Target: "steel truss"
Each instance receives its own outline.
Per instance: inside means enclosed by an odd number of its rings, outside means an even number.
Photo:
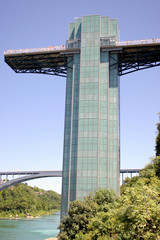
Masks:
[[[64,69],[62,68],[54,68],[38,69],[34,69],[30,70],[32,69],[26,70],[27,69],[22,70],[12,69],[17,73],[29,73],[44,74],[51,75],[55,75],[63,77],[66,77],[67,75],[67,67],[64,67]]]
[[[65,77],[67,76],[68,62],[68,55],[58,52],[54,53],[50,53],[32,54],[23,54],[8,56],[5,57],[5,62],[17,73],[30,73],[54,75]]]
[[[136,71],[150,68],[158,66],[160,66],[160,46],[156,46],[152,47],[153,46],[148,47],[144,47],[140,46],[142,47],[127,48],[123,48],[123,49],[119,54],[118,63],[117,61],[118,66],[118,70],[119,76],[120,76],[131,73]]]

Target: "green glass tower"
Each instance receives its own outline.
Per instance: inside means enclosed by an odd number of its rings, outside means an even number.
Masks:
[[[117,19],[109,19],[109,17],[102,17],[98,15],[83,16],[82,19],[75,19],[75,22],[69,25],[69,37],[67,43],[67,48],[75,51],[74,55],[68,58],[68,65],[66,89],[65,121],[64,144],[63,169],[62,194],[62,201],[61,212],[62,216],[67,214],[67,210],[70,202],[76,199],[82,200],[85,196],[99,188],[103,188],[114,189],[119,194],[120,157],[119,156],[119,82],[117,65],[116,63],[118,55],[109,50],[115,43],[118,39],[119,33]]]

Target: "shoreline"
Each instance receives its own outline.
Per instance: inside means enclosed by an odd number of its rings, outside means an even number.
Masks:
[[[11,217],[8,216],[4,217],[0,217],[0,220],[25,220],[23,219],[27,220],[30,220],[39,218],[43,216],[48,216],[56,214],[55,213],[60,211],[61,210],[56,210],[51,213],[47,212],[42,214],[38,214],[37,216],[27,215],[29,216],[19,216],[17,215],[16,217],[10,216]]]
[[[42,215],[40,216],[32,217],[34,216],[21,217],[0,217],[0,220],[24,220],[25,219],[26,220],[40,218],[42,216],[48,216],[46,215]],[[52,215],[54,214],[49,214]]]

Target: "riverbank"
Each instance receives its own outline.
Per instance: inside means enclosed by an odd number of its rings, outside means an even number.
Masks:
[[[48,214],[42,214],[44,215],[35,216],[37,217],[31,216],[22,217],[16,216],[18,217],[12,217],[12,216],[10,217],[6,216],[8,217],[0,217],[0,220],[21,220],[28,219],[26,220],[32,219],[36,219],[41,217],[42,216],[48,216]],[[51,215],[55,214],[53,213],[54,214],[49,214]]]
[[[34,219],[39,218],[43,216],[45,216],[54,215],[55,213],[60,211],[60,209],[56,209],[49,212],[43,211],[38,212],[37,214],[31,215],[28,213],[26,214],[22,213],[18,215],[16,214],[17,215],[8,214],[4,213],[0,214],[0,219],[9,220],[16,219],[14,220],[27,219]]]

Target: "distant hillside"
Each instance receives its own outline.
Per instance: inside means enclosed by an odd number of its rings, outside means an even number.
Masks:
[[[47,191],[40,189],[37,187],[31,187],[26,184],[21,183],[9,188],[4,190],[0,192],[0,217],[29,217],[33,216],[33,217],[41,215],[50,214],[52,214],[54,210],[59,210],[60,208],[61,198],[60,194],[57,193],[53,191]]]

